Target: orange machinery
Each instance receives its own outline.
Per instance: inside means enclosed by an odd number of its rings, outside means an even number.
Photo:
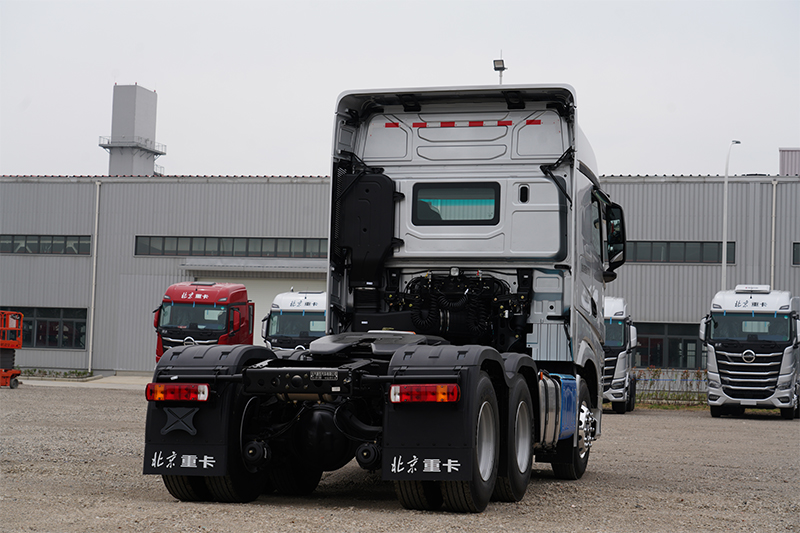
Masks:
[[[15,363],[15,349],[22,347],[22,325],[23,317],[22,313],[11,311],[0,311],[0,386],[7,386],[13,389],[19,385],[18,377],[21,373],[19,369],[14,369]]]

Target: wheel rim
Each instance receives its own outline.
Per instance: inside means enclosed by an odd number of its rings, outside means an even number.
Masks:
[[[580,409],[578,433],[578,450],[579,456],[582,460],[588,453],[594,439],[595,423],[595,419],[591,411],[585,403],[582,403]]]
[[[531,453],[532,433],[530,412],[526,403],[520,402],[517,409],[515,425],[515,450],[518,472],[526,472],[532,458]]]
[[[495,421],[495,416],[492,407],[489,402],[484,402],[479,410],[477,428],[477,443],[476,450],[480,475],[483,481],[487,481],[491,476],[494,466],[495,450],[496,444]]]

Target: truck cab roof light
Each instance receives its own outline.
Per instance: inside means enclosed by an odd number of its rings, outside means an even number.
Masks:
[[[145,396],[148,401],[207,401],[209,397],[209,384],[185,383],[150,383],[146,385]]]
[[[460,387],[456,384],[403,384],[390,386],[390,399],[391,403],[446,403],[458,402],[460,398]]]

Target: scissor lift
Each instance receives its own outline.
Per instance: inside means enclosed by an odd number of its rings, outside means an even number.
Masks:
[[[11,311],[0,311],[0,386],[6,386],[14,389],[18,387],[19,383],[18,377],[21,373],[19,369],[14,369],[15,363],[15,349],[22,347],[22,327],[23,317],[22,313]]]

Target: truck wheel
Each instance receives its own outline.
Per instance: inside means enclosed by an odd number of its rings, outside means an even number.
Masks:
[[[620,414],[625,414],[627,411],[627,402],[623,401],[624,402],[612,402],[612,407],[615,413]]]
[[[715,418],[719,418],[723,413],[723,411],[722,406],[712,406],[714,405],[710,406],[710,412],[711,416]]]
[[[395,481],[394,486],[397,497],[403,507],[412,510],[425,510],[430,511],[439,509],[443,503],[443,499],[441,491],[437,482],[433,481]]]
[[[482,512],[486,507],[492,495],[497,477],[499,458],[499,414],[497,397],[491,380],[486,372],[481,372],[471,399],[471,412],[476,414],[476,431],[472,454],[472,479],[468,481],[445,481],[440,483],[445,507],[453,512]]]
[[[781,416],[783,419],[790,420],[794,419],[795,415],[795,408],[791,407],[787,408],[781,408],[780,411]]]
[[[557,445],[557,455],[570,458],[569,462],[553,462],[552,467],[556,478],[561,479],[575,480],[581,478],[587,468],[590,451],[590,444],[593,439],[594,419],[591,409],[591,400],[588,386],[585,381],[581,380],[579,396],[579,415],[577,423],[577,443],[573,447],[573,439],[569,438],[559,441]]]
[[[629,388],[629,393],[627,405],[627,411],[632,411],[635,409],[636,399],[636,380],[634,377],[631,381]]]
[[[175,498],[181,501],[209,501],[214,499],[205,482],[205,477],[195,476],[167,475],[162,475],[163,482],[169,493]]]
[[[509,400],[505,423],[502,425],[506,439],[501,447],[500,462],[501,468],[499,472],[493,495],[494,500],[509,502],[521,501],[525,494],[530,480],[533,454],[533,428],[532,421],[533,409],[530,391],[524,377],[519,375],[514,378],[509,391]]]
[[[242,453],[243,447],[243,436],[247,422],[254,413],[258,403],[257,397],[246,398],[242,393],[243,385],[237,385],[234,390],[233,410],[229,424],[228,450],[227,465],[228,473],[223,476],[209,476],[205,478],[207,487],[216,501],[230,503],[243,503],[252,501],[258,498],[265,486],[265,474],[261,471],[249,468],[244,462]]]
[[[9,382],[9,386],[11,389],[15,389],[19,386],[19,382],[17,378],[16,377],[12,377]]]

